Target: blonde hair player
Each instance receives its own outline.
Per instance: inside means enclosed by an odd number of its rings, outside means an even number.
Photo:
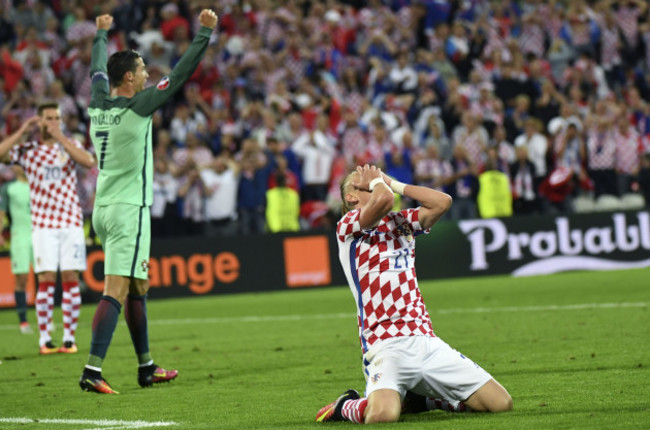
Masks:
[[[482,411],[499,412],[512,410],[512,400],[508,392],[487,372],[436,336],[418,286],[415,268],[415,243],[418,236],[427,233],[452,205],[452,199],[449,195],[426,187],[404,184],[390,178],[374,166],[360,166],[343,180],[341,187],[343,214],[336,230],[340,261],[356,303],[366,385],[364,397],[349,389],[336,400],[317,411],[316,421],[350,421],[358,423],[396,422],[402,413],[441,409],[453,412]],[[422,203],[420,207],[393,212],[394,192]]]

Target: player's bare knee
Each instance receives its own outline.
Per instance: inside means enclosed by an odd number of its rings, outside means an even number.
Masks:
[[[395,422],[399,420],[400,414],[400,409],[381,407],[368,408],[367,412],[365,416],[365,423],[368,424],[376,423]]]
[[[497,408],[498,409],[493,412],[507,412],[512,410],[513,408],[513,401],[511,396],[507,393],[502,397],[498,403]]]
[[[104,291],[104,295],[109,296],[117,300],[120,304],[124,304],[126,297],[128,293],[128,289],[121,286],[112,286],[106,285]]]
[[[48,282],[56,282],[56,273],[54,272],[40,272],[37,277],[39,283]]]
[[[148,279],[142,280],[144,279],[138,279],[134,278],[131,282],[129,286],[129,293],[135,295],[139,296],[143,296],[147,294],[149,289],[149,284]]]
[[[61,278],[62,282],[78,282],[79,280],[79,275],[77,271],[63,271],[61,274]]]
[[[513,401],[510,395],[506,392],[504,394],[491,399],[487,405],[487,411],[492,412],[507,412],[512,410],[513,406]]]

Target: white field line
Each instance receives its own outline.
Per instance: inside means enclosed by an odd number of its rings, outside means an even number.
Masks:
[[[352,313],[332,313],[330,314],[296,315],[257,316],[223,317],[201,318],[157,319],[148,320],[150,325],[178,325],[201,324],[240,323],[254,323],[300,321],[317,320],[343,319],[357,317]],[[641,308],[650,306],[650,302],[624,302],[622,303],[589,303],[566,305],[529,306],[509,307],[486,307],[464,308],[434,309],[432,314],[487,313],[543,311],[566,311],[592,309],[608,309]],[[0,325],[0,330],[18,330],[18,324]]]
[[[66,419],[51,419],[29,418],[22,417],[18,418],[4,418],[0,417],[0,423],[33,424],[50,424],[73,425],[82,425],[101,426],[84,429],[84,430],[135,429],[174,426],[179,424],[175,422],[156,421],[158,422],[142,421],[105,420]]]

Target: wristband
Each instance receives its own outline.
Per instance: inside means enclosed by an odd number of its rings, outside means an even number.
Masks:
[[[376,186],[377,185],[381,183],[387,186],[382,177],[377,177],[379,178],[376,178],[371,181],[370,180],[369,187],[370,191],[373,191]]]
[[[403,196],[405,187],[407,184],[400,182],[392,178],[390,188],[396,193]]]

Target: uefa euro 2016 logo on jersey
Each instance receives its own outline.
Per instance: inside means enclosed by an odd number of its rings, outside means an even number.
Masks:
[[[398,232],[399,231],[400,235],[405,236],[406,238],[409,242],[413,240],[413,231],[409,225],[405,224],[402,224],[397,227]]]
[[[377,383],[381,377],[382,375],[382,373],[375,373],[370,379],[372,383]]]
[[[170,84],[170,81],[168,76],[165,76],[160,80],[156,86],[157,89],[160,90],[164,90],[168,88]]]
[[[149,267],[148,261],[147,260],[143,260],[141,263],[141,265],[142,271],[147,272]]]

